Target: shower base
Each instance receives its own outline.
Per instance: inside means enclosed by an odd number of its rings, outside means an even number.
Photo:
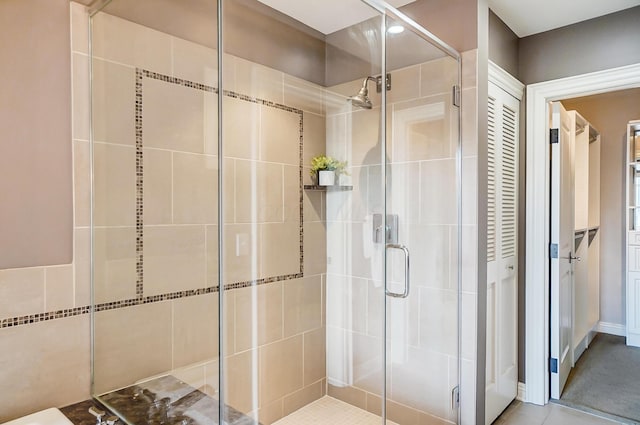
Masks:
[[[374,414],[336,399],[329,396],[324,396],[316,401],[307,405],[287,416],[273,423],[273,425],[380,425],[381,418]],[[387,420],[387,425],[398,425],[393,422]]]

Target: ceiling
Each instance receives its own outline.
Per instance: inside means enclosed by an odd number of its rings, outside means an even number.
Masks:
[[[519,0],[488,0],[489,6],[520,38],[590,19],[640,5],[640,0]]]
[[[359,0],[333,0],[311,1],[289,0],[258,0],[261,2],[317,30],[326,35],[366,20],[376,15],[376,11]],[[399,7],[413,2],[416,0],[387,0],[387,3],[395,7]]]

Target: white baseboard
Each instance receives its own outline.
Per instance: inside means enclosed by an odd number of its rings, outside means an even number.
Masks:
[[[624,325],[600,321],[597,326],[597,331],[603,333],[620,336],[626,336],[626,328]]]
[[[518,386],[516,400],[523,402],[527,401],[526,400],[526,388],[525,383],[522,382],[518,382]]]

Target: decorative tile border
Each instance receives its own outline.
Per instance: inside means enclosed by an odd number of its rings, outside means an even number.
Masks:
[[[219,292],[219,285],[144,297],[144,283],[143,268],[144,264],[143,247],[144,228],[143,213],[144,203],[143,182],[144,172],[143,163],[143,81],[145,77],[208,92],[219,93],[217,88],[194,82],[141,69],[136,68],[135,103],[136,204],[136,298],[98,304],[94,307],[86,306],[10,318],[0,320],[0,329],[30,324],[91,313],[92,309],[96,312],[111,310],[146,304]],[[231,91],[223,90],[225,96],[294,113],[299,114],[299,204],[300,224],[299,237],[300,269],[298,273],[225,284],[224,291],[301,278],[304,276],[304,253],[303,244],[304,240],[303,205],[303,110],[276,103],[271,101],[249,96]]]

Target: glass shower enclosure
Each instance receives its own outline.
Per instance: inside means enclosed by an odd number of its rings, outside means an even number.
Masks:
[[[458,423],[460,248],[460,112],[456,97],[460,76],[460,56],[398,10],[379,0],[344,0],[332,9],[326,2],[257,0],[110,0],[90,7],[90,38],[92,222],[92,395],[127,423],[242,424],[368,423],[427,424]],[[333,185],[321,185],[311,159],[323,155],[332,158]]]

